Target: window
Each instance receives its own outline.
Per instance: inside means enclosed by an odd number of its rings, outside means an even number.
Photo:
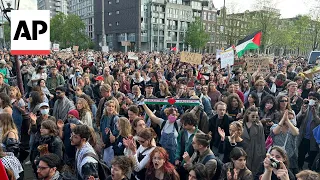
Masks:
[[[120,13],[118,9],[116,12],[116,14],[119,14]]]
[[[112,14],[112,12],[109,12],[108,15],[111,16]]]
[[[119,22],[116,22],[116,26],[119,26]]]
[[[112,25],[113,24],[109,23],[108,26],[111,27]]]
[[[120,0],[116,0],[116,3],[119,3]]]
[[[112,4],[111,0],[110,2],[109,0],[108,4]]]

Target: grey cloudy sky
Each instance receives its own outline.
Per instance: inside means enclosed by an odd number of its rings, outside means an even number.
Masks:
[[[310,7],[314,7],[315,1],[318,1],[316,0],[273,0],[273,1],[276,6],[276,8],[280,9],[281,16],[282,18],[286,18],[295,17],[296,15],[303,14],[309,14],[309,11]],[[240,12],[242,12],[246,10],[253,10],[254,8],[254,3],[255,5],[257,1],[259,2],[263,0],[226,0],[226,6],[227,8],[231,8],[235,13]],[[220,9],[223,5],[224,0],[212,0],[216,8]]]

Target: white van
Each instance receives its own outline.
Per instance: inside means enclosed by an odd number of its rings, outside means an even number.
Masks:
[[[308,59],[308,64],[310,64],[314,65],[315,64],[317,59],[319,58],[320,60],[320,51],[312,51],[309,56]]]

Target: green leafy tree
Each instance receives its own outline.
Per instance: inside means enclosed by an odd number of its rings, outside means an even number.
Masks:
[[[185,41],[187,45],[190,45],[192,49],[196,50],[200,50],[199,51],[204,48],[210,37],[210,36],[205,30],[203,23],[200,18],[196,18],[194,22],[190,23],[190,24],[186,33]]]
[[[297,50],[298,54],[307,51],[312,48],[312,38],[310,38],[310,33],[311,33],[310,29],[310,25],[312,22],[310,17],[306,15],[301,15],[297,16],[295,21],[294,22],[294,26],[293,28],[295,36],[292,43],[294,48]]]
[[[80,49],[92,48],[92,44],[93,44],[91,40],[85,33],[85,27],[86,29],[85,23],[81,20],[79,16],[72,14],[66,15],[62,13],[59,13],[51,19],[50,25],[51,27],[50,38],[52,42],[59,43],[62,48],[72,47],[74,45],[79,45]]]

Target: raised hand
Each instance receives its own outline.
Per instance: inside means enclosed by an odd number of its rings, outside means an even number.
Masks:
[[[36,124],[37,116],[33,113],[31,112],[29,115],[31,122],[31,124],[34,124],[32,125]]]
[[[57,122],[57,125],[59,129],[62,129],[64,127],[64,123],[60,118]]]
[[[183,157],[184,161],[188,163],[190,162],[190,157],[188,153],[189,152],[184,152]]]
[[[224,130],[219,127],[218,128],[218,132],[221,138],[221,141],[224,141],[225,137],[225,133]]]

